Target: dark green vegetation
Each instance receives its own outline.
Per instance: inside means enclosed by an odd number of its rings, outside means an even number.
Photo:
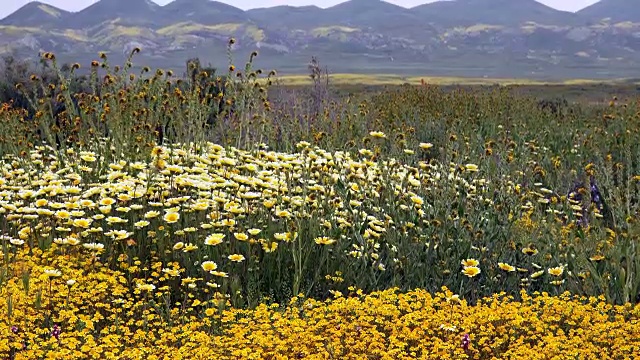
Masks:
[[[219,2],[206,0],[177,0],[162,7],[146,0],[101,0],[77,13],[69,13],[38,2],[32,2],[0,22],[0,53],[14,53],[21,57],[36,57],[39,50],[52,51],[66,61],[90,62],[100,50],[108,52],[112,60],[122,62],[133,48],[142,47],[141,61],[155,67],[179,69],[185,58],[199,57],[218,66],[226,65],[225,41],[230,36],[237,38],[236,49],[246,55],[257,48],[261,53],[261,64],[266,68],[278,70],[282,74],[305,73],[308,59],[315,54],[335,73],[361,73],[552,79],[571,78],[594,78],[601,79],[637,77],[637,64],[640,60],[640,48],[636,35],[640,30],[640,8],[635,0],[604,0],[575,14],[555,10],[532,0],[465,0],[430,3],[410,9],[375,0],[351,0],[326,9],[310,6],[297,8],[282,6],[245,11]],[[65,54],[73,54],[73,58],[64,58]]]

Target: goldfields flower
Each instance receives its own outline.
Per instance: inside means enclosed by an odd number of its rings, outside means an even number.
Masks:
[[[211,261],[206,261],[202,262],[201,266],[204,271],[209,272],[213,271],[217,269],[217,265],[215,262]]]
[[[147,226],[151,223],[149,221],[145,220],[141,220],[134,223],[134,227],[138,228],[139,229]]]
[[[522,252],[523,254],[532,256],[537,254],[538,252],[538,250],[534,248],[530,247],[526,247],[522,249]]]
[[[108,206],[112,205],[117,202],[116,201],[115,199],[108,197],[100,199],[99,204],[102,206]]]
[[[150,292],[156,289],[155,285],[151,284],[146,284],[138,283],[135,287],[141,291]]]
[[[283,210],[279,209],[280,210],[276,210],[276,216],[280,217],[281,218],[289,218],[293,215],[292,214],[291,212],[287,210]]]
[[[89,228],[93,220],[91,219],[79,218],[81,219],[74,219],[73,221],[73,225],[77,227],[84,228]]]
[[[249,238],[249,236],[243,233],[234,233],[235,240],[236,239],[240,241],[247,241]]]
[[[167,163],[164,159],[160,158],[158,158],[154,161],[154,165],[156,169],[160,170],[164,170],[167,164]]]
[[[319,245],[330,245],[335,243],[336,241],[337,240],[326,237],[318,237],[314,239],[315,243]]]
[[[62,273],[60,270],[54,269],[44,269],[43,272],[43,274],[49,278],[54,278],[59,277],[63,274]]]
[[[84,154],[85,155],[81,155],[81,159],[86,162],[94,162],[96,161],[96,157],[94,155]]]
[[[449,303],[453,303],[460,304],[461,302],[461,300],[458,294],[454,294],[449,297],[446,298],[446,301]]]
[[[463,268],[462,273],[467,276],[471,278],[472,277],[474,277],[481,273],[481,271],[479,267],[475,266],[467,266]]]
[[[9,241],[12,245],[16,246],[20,246],[24,244],[25,243],[24,240],[20,239],[10,238]]]
[[[237,262],[241,262],[245,260],[245,258],[243,255],[239,254],[231,254],[233,255],[229,255],[228,258],[230,261]]]
[[[516,268],[513,266],[506,263],[499,262],[498,265],[501,269],[508,272],[512,272],[516,271]]]
[[[218,233],[213,233],[215,234],[211,234],[205,238],[204,243],[205,245],[214,246],[222,243],[225,236],[224,234]]]
[[[449,325],[442,324],[439,328],[443,330],[451,332],[455,332],[457,329],[458,328],[454,325]]]
[[[262,244],[262,247],[265,252],[270,253],[276,250],[278,246],[278,243],[274,241],[272,242],[268,242],[264,241]]]
[[[126,223],[127,221],[128,220],[115,216],[110,216],[105,219],[109,225],[117,224],[122,223]]]
[[[98,251],[102,251],[104,248],[104,244],[100,243],[86,243],[81,245],[83,246],[83,247],[91,251],[98,252]]]
[[[258,192],[244,192],[246,193],[241,193],[239,196],[244,199],[251,200],[259,198],[263,195],[262,194]]]
[[[479,265],[479,261],[475,259],[469,258],[471,259],[466,259],[461,261],[462,266],[465,267],[476,267]]]
[[[184,245],[183,252],[190,252],[194,251],[198,249],[198,246],[195,244],[189,243]]]
[[[412,196],[411,197],[411,201],[416,205],[420,206],[424,204],[424,200],[420,197],[416,195]]]
[[[466,164],[465,167],[466,170],[470,172],[477,172],[478,170],[478,166],[474,164]]]
[[[170,223],[176,223],[180,218],[180,214],[177,212],[169,212],[165,214],[163,218],[165,222]]]
[[[206,202],[201,201],[197,202],[192,205],[191,206],[192,209],[200,211],[207,210],[209,206],[210,205]]]
[[[37,201],[36,199],[35,206],[38,207],[43,207],[48,205],[49,201],[46,199],[38,199]]]
[[[531,278],[534,279],[535,279],[543,275],[544,275],[544,271],[542,270],[535,272],[531,274]]]
[[[62,220],[69,219],[71,216],[70,212],[69,212],[65,210],[59,210],[55,212],[55,217]]]
[[[18,233],[20,239],[22,240],[26,240],[32,232],[31,228],[29,227],[24,227],[26,228],[22,228]]]
[[[564,267],[560,266],[558,267],[550,268],[547,270],[550,275],[555,276],[560,276],[562,275],[564,271]]]
[[[179,270],[175,269],[163,268],[162,271],[162,273],[164,273],[168,275],[168,276],[175,277],[179,276],[180,273]]]
[[[151,210],[153,211],[149,211],[143,216],[147,219],[149,219],[154,218],[160,215],[160,213],[159,211],[155,211]]]

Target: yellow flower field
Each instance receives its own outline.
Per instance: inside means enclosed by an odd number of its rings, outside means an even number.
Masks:
[[[520,301],[500,293],[472,305],[445,288],[432,294],[423,290],[400,292],[396,289],[366,294],[354,289],[323,301],[298,296],[283,304],[262,304],[250,310],[220,308],[216,300],[203,301],[189,296],[165,313],[166,295],[154,287],[138,287],[132,292],[124,272],[111,270],[91,257],[75,253],[65,257],[35,250],[31,256],[21,250],[9,270],[10,280],[4,283],[0,295],[9,300],[0,304],[0,310],[5,316],[0,323],[5,328],[0,339],[0,356],[18,359],[48,358],[161,359],[238,359],[297,359],[365,358],[380,359],[485,359],[490,358],[563,359],[568,358],[633,359],[640,351],[640,306],[611,306],[601,297],[574,297],[566,293],[558,297],[546,293],[522,294]],[[59,276],[46,273],[51,264],[61,269]],[[30,271],[29,289],[25,289],[23,273]],[[469,347],[462,345],[465,333],[469,336]],[[59,326],[59,336],[52,335],[55,326]]]
[[[640,239],[640,114],[638,102],[612,100],[608,106],[542,102],[498,90],[449,91],[424,85],[368,90],[356,95],[325,92],[316,76],[313,89],[271,91],[273,72],[261,79],[262,70],[252,70],[253,53],[244,70],[230,64],[227,76],[189,62],[189,77],[177,79],[170,71],[143,69],[139,78],[129,66],[112,68],[103,52],[91,65],[87,88],[72,94],[71,80],[58,69],[53,53],[43,56],[55,73],[54,81],[35,74],[14,88],[24,93],[30,108],[10,102],[0,106],[0,298],[0,352],[0,358],[237,359],[478,359],[509,358],[542,359],[635,359],[640,353],[640,257],[637,250]]]
[[[157,148],[149,163],[113,163],[98,177],[91,165],[94,154],[66,152],[64,168],[43,147],[30,155],[37,168],[28,177],[15,161],[5,171],[1,187],[4,228],[3,255],[5,262],[1,305],[8,344],[3,350],[20,358],[117,356],[128,358],[152,355],[191,358],[208,354],[223,358],[421,358],[477,358],[521,356],[532,359],[541,354],[597,354],[609,338],[621,341],[611,345],[611,358],[629,356],[639,349],[638,306],[613,307],[600,298],[550,297],[547,293],[519,294],[519,298],[493,295],[471,306],[447,290],[431,295],[423,290],[364,293],[352,285],[342,286],[349,262],[362,262],[365,270],[381,274],[402,268],[402,244],[392,244],[394,237],[406,237],[421,223],[429,224],[430,200],[440,188],[469,195],[468,208],[478,208],[494,202],[485,196],[490,185],[467,166],[444,168],[424,163],[414,169],[399,163],[378,163],[341,153],[328,153],[301,142],[299,155],[260,151],[253,153],[211,145],[202,156],[183,150]],[[244,305],[251,285],[237,284],[250,271],[270,272],[266,265],[292,255],[294,267],[298,251],[326,258],[318,264],[340,269],[325,277],[332,300],[308,300],[301,294],[281,306],[269,301],[246,310],[227,307]],[[546,282],[550,291],[561,287],[565,279],[579,283],[584,279],[564,276],[564,265],[537,272],[530,264],[494,263],[494,274],[517,277],[518,282]],[[488,266],[470,257],[451,269],[472,280]],[[383,186],[389,187],[396,199],[397,214],[375,205]],[[460,344],[463,334],[469,334],[469,351]],[[311,238],[300,234],[312,230],[325,236]],[[510,180],[506,180],[507,192],[517,191]],[[353,233],[352,228],[364,224],[363,233]],[[310,229],[300,221],[316,223]],[[308,291],[300,281],[298,291]],[[61,334],[52,336],[56,326]],[[94,176],[100,182],[86,181]],[[417,223],[409,226],[408,217]]]

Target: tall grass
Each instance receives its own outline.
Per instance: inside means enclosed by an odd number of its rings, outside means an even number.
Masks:
[[[4,197],[0,221],[3,231],[3,253],[23,242],[31,248],[52,248],[55,254],[93,253],[96,262],[124,271],[132,290],[140,281],[157,284],[174,303],[185,296],[226,299],[235,307],[254,307],[266,301],[282,302],[299,293],[320,298],[336,294],[392,288],[438,290],[444,285],[471,301],[503,291],[518,297],[521,290],[601,295],[614,303],[638,301],[640,261],[636,254],[640,232],[637,224],[640,147],[638,106],[633,102],[601,108],[572,105],[562,116],[540,109],[535,99],[513,95],[501,90],[444,92],[436,86],[392,87],[370,93],[342,96],[309,94],[309,90],[279,91],[271,87],[275,74],[253,69],[254,53],[241,71],[230,63],[227,75],[213,80],[203,73],[197,82],[176,78],[171,72],[145,68],[142,74],[130,74],[131,63],[112,68],[103,54],[91,67],[92,93],[70,94],[65,77],[56,88],[32,78],[46,96],[31,99],[35,117],[28,120],[26,110],[3,107],[0,124]],[[590,195],[589,181],[593,175],[607,207],[598,209]],[[477,261],[480,274],[462,273]],[[218,269],[203,271],[205,261],[213,261]],[[53,104],[64,104],[67,110],[55,115]],[[57,69],[53,53],[44,57]],[[171,266],[176,273],[158,271]]]

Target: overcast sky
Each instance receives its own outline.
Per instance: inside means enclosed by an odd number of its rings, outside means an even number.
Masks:
[[[315,4],[322,7],[328,7],[343,2],[344,0],[263,0],[218,0],[221,2],[228,3],[240,8],[245,9],[283,5],[293,5],[297,6]],[[537,0],[540,2],[558,9],[570,11],[576,11],[598,1],[596,0]],[[66,10],[77,11],[97,1],[98,0],[39,0],[41,1]],[[0,18],[3,18],[31,1],[27,0],[0,0],[3,6],[0,9]],[[434,1],[425,0],[385,0],[406,7],[410,7]],[[162,5],[171,2],[171,0],[153,0]]]

